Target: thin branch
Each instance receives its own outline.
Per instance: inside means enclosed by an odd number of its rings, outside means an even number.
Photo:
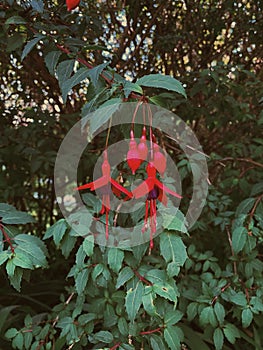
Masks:
[[[230,246],[231,250],[231,254],[233,258],[235,254],[234,253],[232,242],[230,231],[228,226],[226,226],[226,229],[227,233]],[[237,266],[236,261],[233,261],[233,264],[234,274],[237,275]]]

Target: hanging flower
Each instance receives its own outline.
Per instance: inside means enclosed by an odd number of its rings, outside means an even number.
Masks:
[[[161,175],[162,176],[163,176],[166,169],[166,158],[162,152],[161,153],[160,148],[158,144],[156,143],[154,143],[154,153],[153,164],[154,166]]]
[[[111,171],[110,165],[108,161],[107,151],[104,151],[104,160],[102,164],[102,176],[94,181],[83,185],[76,188],[76,190],[90,189],[92,191],[99,189],[102,196],[102,206],[100,212],[102,216],[105,212],[106,220],[106,239],[108,239],[108,220],[110,208],[110,202],[111,186],[119,193],[125,194],[128,198],[132,198],[132,194],[126,189],[118,183],[118,182],[111,178],[110,173],[110,169]]]
[[[147,165],[146,171],[148,176],[146,180],[136,188],[132,192],[133,196],[137,199],[146,195],[147,195],[145,206],[145,211],[144,226],[141,232],[145,232],[148,228],[148,222],[149,208],[150,210],[150,248],[153,249],[153,237],[156,232],[157,221],[156,216],[157,216],[156,201],[157,200],[161,201],[165,206],[167,204],[167,200],[166,193],[168,193],[178,198],[182,198],[183,197],[171,190],[156,178],[156,169],[152,161]]]
[[[134,134],[133,130],[131,130],[130,135],[129,152],[128,150],[127,157],[127,161],[128,165],[132,171],[133,176],[134,175],[136,171],[140,166],[142,161],[140,158],[140,156],[137,148],[137,144],[134,138]]]
[[[148,148],[146,142],[146,129],[144,125],[142,132],[142,135],[140,139],[140,142],[138,146],[138,152],[141,160],[146,160],[148,155]]]
[[[74,9],[79,5],[80,1],[81,0],[66,0],[67,9],[68,11],[72,11]]]

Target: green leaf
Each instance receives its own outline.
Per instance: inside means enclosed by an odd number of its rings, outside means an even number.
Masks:
[[[5,251],[0,252],[0,266],[10,257],[10,253],[9,252],[5,250]]]
[[[15,210],[11,210],[5,211],[0,210],[0,215],[2,218],[2,223],[7,224],[24,224],[31,223],[35,222],[35,219],[29,214],[25,212],[19,211]]]
[[[83,67],[83,68],[78,69],[76,73],[68,79],[64,81],[60,84],[62,94],[62,98],[64,102],[65,103],[67,99],[67,96],[69,92],[73,87],[77,85],[84,80],[89,76],[89,71],[87,68]]]
[[[143,94],[143,90],[142,90],[141,86],[138,85],[138,84],[130,82],[131,81],[125,81],[123,85],[123,90],[125,98],[128,98],[131,92],[136,92],[140,94]]]
[[[27,23],[25,19],[20,16],[11,16],[13,17],[8,18],[5,23],[6,25],[13,24],[25,24]]]
[[[60,246],[62,253],[65,258],[68,258],[70,254],[74,247],[77,240],[77,238],[73,236],[69,235],[68,231],[64,236],[60,244]]]
[[[245,294],[243,292],[239,292],[237,293],[236,293],[232,295],[231,294],[230,300],[237,305],[242,306],[243,306],[243,307],[247,305],[247,300]]]
[[[175,234],[171,233],[164,232],[160,234],[160,251],[166,262],[168,262],[172,261],[176,263],[180,266],[183,266],[187,258],[187,255],[186,248],[181,238]]]
[[[133,322],[135,319],[137,313],[142,303],[142,299],[144,291],[144,287],[141,281],[138,281],[134,288],[130,288],[127,293],[126,296],[125,301],[125,305],[129,320]]]
[[[90,257],[93,255],[94,247],[94,237],[95,236],[91,235],[87,237],[86,237],[83,242],[83,249],[87,256]]]
[[[179,322],[182,318],[183,317],[183,313],[182,312],[178,310],[173,310],[175,311],[169,311],[169,312],[165,314],[164,318],[164,322],[166,326],[169,326],[174,325]]]
[[[124,317],[120,317],[118,321],[118,328],[121,334],[121,335],[126,336],[128,336],[129,332],[128,325],[126,319]]]
[[[250,308],[247,308],[242,311],[241,319],[242,317],[242,326],[245,328],[249,327],[253,319],[253,314]]]
[[[221,350],[223,346],[224,340],[224,336],[222,330],[220,328],[216,328],[213,335],[213,339],[216,350]]]
[[[97,80],[98,82],[99,77],[102,72],[109,64],[109,62],[105,62],[107,63],[103,63],[95,67],[90,70],[89,69],[89,73],[88,75],[90,78],[94,86],[96,86]]]
[[[33,9],[34,10],[39,13],[43,13],[44,8],[44,4],[42,0],[32,0],[30,4]]]
[[[21,56],[21,61],[25,60],[24,59],[34,47],[39,41],[45,37],[44,35],[38,34],[37,33],[36,37],[27,43],[24,48]]]
[[[58,246],[64,235],[67,229],[67,224],[65,219],[61,219],[59,220],[47,230],[43,238],[44,240],[49,238],[53,236],[53,239],[56,245],[57,246]]]
[[[216,327],[218,324],[216,319],[214,310],[212,306],[207,306],[201,311],[200,316],[200,322],[204,325],[209,324],[209,323],[214,327]]]
[[[74,68],[75,60],[73,59],[69,59],[71,60],[66,60],[62,62],[59,63],[57,67],[56,72],[60,88],[62,88],[64,82],[69,79],[72,73]]]
[[[121,250],[117,248],[109,248],[108,253],[108,264],[111,269],[115,272],[118,273],[121,268],[124,257],[124,252]]]
[[[15,349],[18,348],[16,349],[22,350],[23,349],[24,341],[23,335],[20,331],[13,339],[12,343],[12,347]]]
[[[44,60],[50,74],[54,76],[55,74],[55,70],[58,63],[60,57],[62,53],[61,51],[51,51],[46,55]]]
[[[153,334],[153,336],[152,334],[150,338],[150,342],[152,349],[153,350],[164,350],[166,347],[161,337]]]
[[[169,326],[164,329],[164,337],[167,344],[171,350],[179,350],[181,349],[181,345],[180,344],[182,340],[183,337],[182,332],[177,326]]]
[[[154,304],[153,291],[152,287],[147,286],[145,289],[145,293],[142,298],[143,306],[145,310],[150,316],[154,316],[158,315],[156,308]]]
[[[243,200],[238,206],[236,210],[236,216],[238,216],[242,214],[248,214],[249,212],[252,208],[256,200],[255,198],[248,198],[244,200]]]
[[[125,266],[120,272],[117,279],[116,285],[116,289],[118,289],[133,277],[134,277],[134,273],[130,267],[129,266]]]
[[[218,302],[216,302],[214,306],[214,308],[215,314],[220,325],[223,324],[225,316],[225,310],[223,306],[223,305]]]
[[[247,230],[245,227],[236,227],[238,228],[234,229],[232,236],[232,244],[233,250],[236,254],[241,251],[244,247],[246,243],[248,235]]]
[[[94,339],[95,339],[104,343],[108,344],[112,342],[113,340],[113,335],[108,331],[101,331],[99,332],[94,335]]]
[[[185,89],[184,88],[180,82],[174,78],[170,76],[159,74],[149,74],[151,75],[146,75],[136,81],[137,84],[140,85],[144,86],[149,87],[161,88],[176,92],[186,97]]]
[[[187,229],[185,225],[185,218],[181,211],[177,210],[176,214],[174,215],[165,214],[163,217],[163,227],[168,230],[173,230],[185,233],[187,233]]]
[[[230,324],[225,325],[225,327],[223,329],[224,334],[228,341],[232,344],[234,344],[236,340],[236,338],[239,338],[240,336],[239,330],[237,329],[235,325],[228,323]]]
[[[167,266],[167,273],[168,277],[173,278],[174,276],[178,276],[179,272],[180,272],[180,268],[176,262],[170,262]]]
[[[18,234],[14,239],[14,240],[17,245],[15,249],[16,254],[18,253],[28,257],[33,265],[36,267],[46,267],[47,265],[46,257],[45,252],[45,247],[43,243],[39,238],[34,236],[23,234]]]
[[[164,282],[163,284],[155,283],[153,286],[153,291],[160,296],[171,301],[175,303],[177,302],[178,291],[173,288],[170,284]]]
[[[1,307],[0,312],[0,334],[3,334],[4,331],[8,325],[8,323],[6,322],[9,317],[13,317],[12,316],[11,312],[19,306],[15,305],[10,305],[12,306]],[[14,337],[16,334],[15,332]],[[13,336],[9,337],[12,338]]]
[[[86,119],[88,119],[90,123],[90,127],[89,131],[92,136],[102,125],[106,123],[119,108],[119,107],[122,102],[123,101],[119,98],[112,98],[104,103],[94,112]]]
[[[76,288],[77,292],[79,295],[84,292],[85,289],[88,281],[89,272],[88,268],[85,268],[79,272],[78,273],[76,278],[75,281]]]
[[[7,339],[11,339],[13,338],[18,334],[18,330],[15,328],[10,328],[10,330],[9,328],[5,334],[5,336]]]
[[[12,275],[9,274],[9,280],[11,285],[19,292],[20,292],[21,286],[22,277],[23,273],[23,269],[18,267],[16,267],[14,271],[14,274]]]
[[[193,302],[189,304],[187,308],[187,316],[189,321],[191,321],[196,317],[198,310],[198,304],[197,302]]]
[[[34,267],[32,262],[28,255],[23,252],[18,251],[17,253],[18,248],[16,248],[16,252],[14,257],[11,259],[13,259],[13,263],[17,266],[21,267],[25,269],[34,269]]]

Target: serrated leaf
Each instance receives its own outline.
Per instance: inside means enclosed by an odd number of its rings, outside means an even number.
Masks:
[[[243,307],[247,305],[247,300],[245,294],[243,292],[239,292],[232,295],[231,294],[230,300],[237,305],[243,306]]]
[[[157,284],[157,283],[153,285],[153,291],[160,296],[173,302],[176,303],[177,301],[178,292],[169,284],[167,283]]]
[[[94,339],[95,339],[104,343],[108,344],[112,342],[113,340],[113,335],[108,331],[101,331],[99,332],[94,334]]]
[[[11,285],[19,292],[20,292],[21,286],[22,277],[23,273],[23,269],[18,267],[16,267],[14,271],[14,274],[12,275],[9,274],[8,277]]]
[[[62,53],[61,51],[51,51],[45,56],[44,60],[49,72],[51,75],[55,75],[55,70],[58,63],[60,57]]]
[[[15,328],[10,328],[10,330],[9,328],[5,334],[5,336],[7,339],[11,339],[13,338],[18,334],[18,330]]]
[[[45,249],[44,245],[40,240],[38,237],[36,237],[24,234],[18,234],[14,239],[14,240],[17,245],[15,249],[15,254],[20,253],[23,255],[28,257],[33,265],[36,267],[45,267],[47,264],[45,253]]]
[[[70,254],[74,247],[77,240],[77,238],[73,236],[69,235],[69,233],[66,233],[63,238],[61,242],[60,243],[60,248],[64,257],[67,258],[68,258]]]
[[[153,296],[152,287],[146,287],[145,289],[145,293],[142,298],[142,300],[143,306],[145,310],[150,316],[154,316],[158,315],[156,308],[154,304],[154,300]]]
[[[136,92],[140,94],[143,94],[143,90],[142,90],[141,86],[135,83],[133,83],[129,81],[125,81],[123,85],[123,90],[125,98],[128,98],[131,92]]]
[[[67,229],[67,224],[65,220],[66,219],[60,219],[52,226],[47,230],[43,238],[44,240],[49,238],[53,236],[54,243],[58,246],[64,235]]]
[[[109,62],[105,62],[107,63],[103,63],[95,67],[90,70],[89,71],[89,76],[94,86],[96,86],[97,80],[98,82],[99,77],[102,72],[109,64]]]
[[[178,327],[174,326],[169,326],[165,328],[164,333],[164,337],[167,344],[171,350],[180,350],[181,348],[181,344],[182,333],[180,329]]]
[[[220,328],[216,328],[213,335],[213,339],[216,350],[221,350],[223,346],[224,340],[224,336],[222,330]]]
[[[165,325],[169,326],[174,325],[179,322],[182,318],[183,317],[183,313],[182,312],[178,310],[173,310],[175,311],[171,311],[166,314],[165,313],[164,320]]]
[[[95,236],[91,235],[87,237],[86,237],[83,242],[83,249],[87,256],[91,257],[93,255],[94,247],[94,237]]]
[[[71,60],[66,60],[62,62],[59,63],[56,70],[56,73],[60,88],[62,87],[64,82],[69,79],[72,73],[74,68],[75,60],[73,59],[69,59]]]
[[[127,293],[126,296],[125,301],[125,305],[129,320],[133,322],[135,319],[137,313],[142,303],[142,299],[144,291],[144,287],[141,281],[138,281],[134,288],[130,288]]]
[[[88,78],[89,74],[89,70],[87,68],[83,67],[83,68],[78,69],[76,73],[68,79],[64,81],[60,84],[62,94],[62,98],[64,102],[65,103],[67,99],[67,96],[70,91],[73,87],[77,85],[84,80]]]
[[[236,210],[236,216],[238,216],[242,214],[248,214],[249,212],[252,208],[256,200],[255,198],[248,198],[244,200],[243,200],[238,206]]]
[[[2,220],[1,221],[5,224],[24,224],[31,223],[35,222],[35,219],[29,214],[25,212],[14,210],[10,210],[6,211],[0,211],[0,216],[2,216]]]
[[[10,253],[9,252],[5,250],[5,251],[0,252],[0,266],[8,260],[10,256]]]
[[[17,266],[21,267],[25,269],[34,269],[34,268],[33,264],[31,260],[28,256],[28,255],[23,252],[18,251],[18,248],[16,248],[16,252],[14,257],[11,259],[13,259],[13,263]]]
[[[120,272],[117,279],[116,285],[116,289],[118,289],[133,277],[134,277],[134,273],[130,267],[129,266],[125,266]]]
[[[45,37],[44,35],[37,34],[37,36],[26,44],[23,50],[21,57],[21,61],[25,60],[24,59],[34,47],[39,41]]]
[[[245,227],[238,227],[234,229],[232,236],[232,244],[233,250],[236,254],[241,251],[244,247],[246,243],[248,235],[247,230]]]
[[[150,342],[152,349],[153,350],[162,350],[166,348],[164,343],[161,337],[153,334],[153,336],[152,334],[150,338]]]
[[[219,323],[219,324],[223,324],[225,316],[225,310],[223,306],[223,305],[218,302],[216,302],[214,306],[214,308],[215,314]]]
[[[180,266],[183,266],[187,258],[187,255],[186,248],[181,238],[175,234],[163,232],[160,236],[160,251],[166,262],[168,262],[172,261],[176,263]]]
[[[13,24],[25,24],[27,23],[25,19],[20,16],[11,16],[13,17],[8,18],[5,23],[6,25]]]
[[[144,86],[149,87],[161,88],[176,92],[186,97],[186,93],[184,88],[182,84],[176,79],[172,77],[167,75],[157,74],[149,74],[151,75],[146,75],[136,81],[137,84],[140,85]]]
[[[236,340],[236,338],[239,338],[240,336],[239,330],[232,324],[227,324],[223,329],[224,334],[228,341],[232,344],[234,344]]]
[[[187,233],[187,229],[185,225],[185,218],[181,211],[177,210],[176,214],[174,215],[165,214],[163,217],[163,225],[164,229],[171,230],[179,231],[180,232]]]
[[[245,328],[249,327],[253,319],[253,314],[250,308],[247,308],[242,311],[241,319],[242,317],[242,326]]]
[[[195,317],[197,315],[198,307],[198,303],[194,302],[193,302],[189,304],[187,308],[187,316],[189,321],[192,321]]]
[[[84,269],[80,271],[77,275],[76,279],[75,280],[76,289],[78,294],[80,295],[85,290],[88,280],[89,275],[89,271],[88,268],[84,268]]]
[[[108,264],[111,269],[115,272],[118,273],[121,268],[124,257],[124,252],[121,250],[117,248],[109,248],[108,253]]]
[[[122,101],[120,98],[112,98],[104,103],[94,112],[90,115],[88,119],[90,123],[90,127],[89,130],[91,135],[93,135],[101,126],[107,122],[118,109]]]

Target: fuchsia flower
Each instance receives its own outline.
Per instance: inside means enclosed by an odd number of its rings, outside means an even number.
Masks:
[[[130,135],[130,139],[129,150],[127,154],[127,161],[128,165],[132,171],[133,176],[134,175],[136,171],[140,166],[142,161],[140,158],[139,152],[138,151],[137,144],[134,138],[134,133],[131,129]]]
[[[157,199],[165,205],[167,204],[166,192],[178,198],[182,198],[183,197],[171,190],[156,178],[156,169],[153,162],[149,162],[149,163],[146,169],[148,177],[145,181],[132,191],[133,196],[137,199],[146,195],[147,195],[145,210],[145,215],[143,231],[144,233],[148,227],[148,218],[149,206],[150,208],[150,248],[153,249],[153,236],[156,231],[156,214],[157,216],[156,201]]]
[[[110,202],[111,186],[122,193],[129,197],[127,198],[132,198],[132,194],[126,189],[118,183],[118,182],[111,178],[110,173],[111,169],[108,160],[107,151],[104,151],[104,160],[102,164],[102,176],[94,181],[84,185],[77,187],[76,190],[90,189],[92,191],[100,189],[102,196],[102,206],[100,212],[102,216],[105,212],[106,218],[106,239],[108,239],[108,217],[110,209]]]
[[[79,5],[80,1],[81,0],[66,0],[67,9],[68,11],[72,11],[74,9]]]

